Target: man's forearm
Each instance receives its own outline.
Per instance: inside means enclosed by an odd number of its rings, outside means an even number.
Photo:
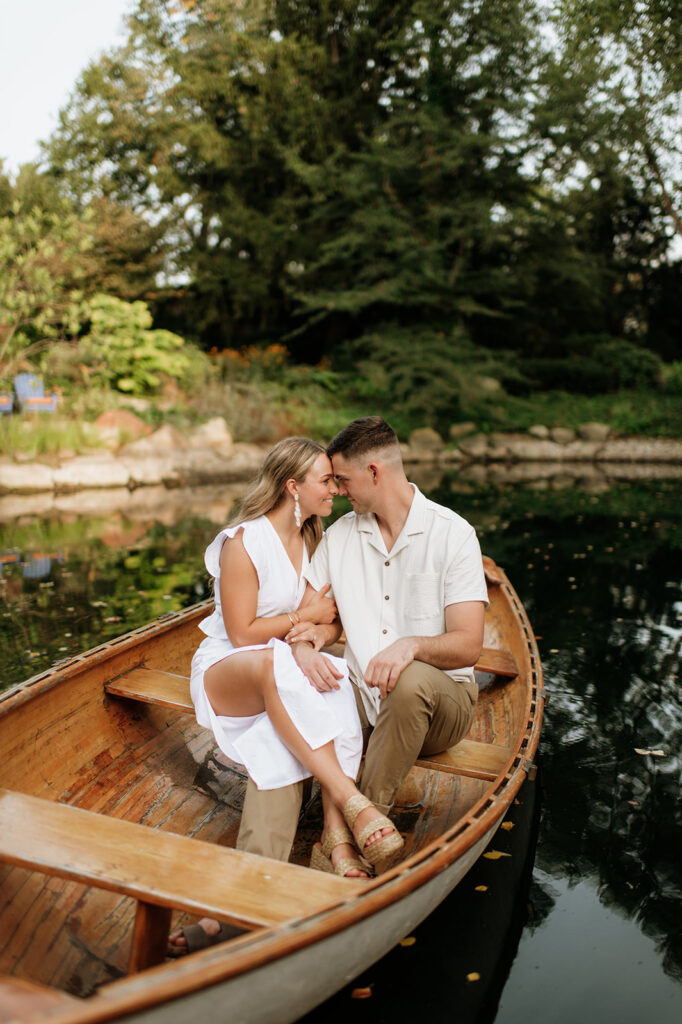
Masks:
[[[414,659],[444,670],[454,670],[474,665],[480,656],[481,644],[465,632],[453,631],[432,637],[421,636],[411,637],[415,644],[415,650]]]

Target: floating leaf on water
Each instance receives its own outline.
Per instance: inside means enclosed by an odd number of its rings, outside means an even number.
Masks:
[[[500,827],[504,830],[509,831],[514,828],[514,822],[510,821],[506,821],[502,822]]]
[[[504,852],[496,850],[492,850],[482,854],[486,859],[495,860],[500,859],[504,857],[511,857],[511,854]]]
[[[416,937],[412,936],[408,936],[399,941],[400,946],[410,947],[416,943]]]
[[[91,607],[106,607],[106,602],[97,600],[99,601],[94,601],[90,602]]]
[[[467,981],[472,982],[480,980],[480,974],[477,972],[471,972],[466,975]]]
[[[112,616],[104,618],[103,622],[106,623],[113,623],[122,621],[120,616]]]
[[[652,756],[661,757],[665,756],[665,751],[660,749],[654,749],[634,748],[635,753],[639,755],[645,756],[649,755]]]
[[[639,806],[639,802],[635,800],[631,800],[627,802],[633,806]]]
[[[559,653],[559,649],[550,649],[549,653],[552,654],[557,654]]]
[[[356,988],[351,991],[351,999],[366,999],[372,997],[372,990],[370,985],[366,987],[360,987]]]
[[[488,886],[483,884],[475,887],[475,891],[480,892],[484,892],[488,891]]]

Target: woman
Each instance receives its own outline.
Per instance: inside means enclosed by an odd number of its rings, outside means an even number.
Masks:
[[[232,759],[244,765],[258,788],[275,789],[314,775],[321,784],[324,815],[323,841],[312,850],[311,866],[349,877],[367,878],[370,870],[357,856],[356,843],[366,862],[376,864],[402,847],[402,839],[389,821],[360,794],[354,784],[362,752],[362,733],[345,661],[326,654],[330,668],[329,678],[310,683],[297,664],[286,638],[295,626],[298,641],[308,642],[317,649],[339,637],[336,604],[323,593],[301,606],[306,587],[305,570],[322,534],[320,517],[330,513],[336,489],[330,460],[320,444],[301,437],[280,441],[265,458],[258,482],[242,503],[237,523],[222,530],[206,550],[206,566],[215,579],[215,611],[199,625],[206,635],[192,661],[191,692],[199,724],[213,730],[219,748]],[[218,923],[203,920],[204,930],[214,935]],[[170,941],[180,948],[179,932]]]

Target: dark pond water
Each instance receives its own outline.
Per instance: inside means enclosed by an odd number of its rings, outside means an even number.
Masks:
[[[538,634],[549,698],[541,742],[541,771],[535,784],[526,784],[510,814],[517,827],[494,840],[511,857],[480,861],[451,897],[410,938],[307,1019],[309,1024],[352,1019],[378,1022],[414,1019],[426,1012],[432,1022],[599,1022],[678,1024],[682,1017],[682,812],[681,789],[682,703],[678,674],[682,639],[682,483],[662,480],[644,481],[589,493],[575,486],[558,490],[525,487],[466,486],[446,478],[425,488],[431,497],[453,507],[476,525],[484,551],[506,568]],[[55,661],[206,596],[202,550],[228,512],[232,496],[208,491],[185,496],[171,493],[139,507],[111,502],[97,514],[80,515],[77,498],[45,515],[29,505],[0,509],[0,641],[3,686],[11,685]]]

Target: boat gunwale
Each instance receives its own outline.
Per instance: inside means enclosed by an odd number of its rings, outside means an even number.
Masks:
[[[543,705],[543,684],[542,669],[534,635],[524,608],[502,569],[503,578],[494,584],[504,597],[525,640],[519,675],[526,679],[525,724],[520,727],[507,763],[476,803],[443,834],[345,900],[326,910],[269,927],[194,954],[190,962],[165,963],[103,985],[87,1002],[49,1017],[54,1024],[84,1024],[112,1019],[190,995],[193,991],[244,974],[349,928],[424,886],[452,865],[486,835],[492,834],[525,780],[538,747]],[[18,700],[10,702],[13,709],[26,698],[44,691],[115,654],[197,617],[213,602],[209,600],[123,635],[126,645],[110,641],[32,678],[8,692]]]

